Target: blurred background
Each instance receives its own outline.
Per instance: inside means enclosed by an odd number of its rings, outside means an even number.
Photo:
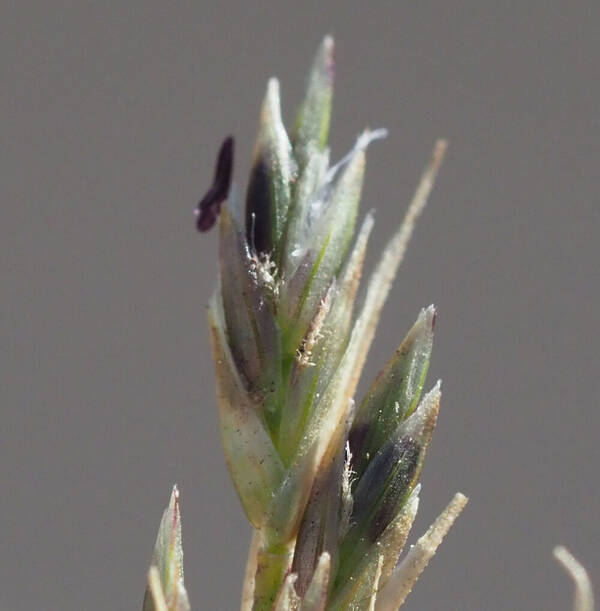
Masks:
[[[573,587],[550,554],[554,545],[563,542],[588,567],[600,595],[599,511],[600,312],[599,103],[600,3],[579,1],[493,2],[489,0],[351,3],[340,1],[269,2],[25,1],[3,3],[0,46],[2,135],[0,247],[2,252],[0,491],[0,610],[140,609],[156,531],[173,482],[180,484],[187,585],[194,610],[237,609],[249,531],[225,467],[217,426],[213,373],[205,314],[216,277],[216,231],[200,236],[194,229],[193,207],[211,182],[216,151],[225,134],[237,137],[234,183],[243,192],[267,78],[280,76],[285,119],[292,121],[313,55],[324,33],[335,35],[337,67],[331,141],[334,160],[344,155],[364,126],[389,128],[389,138],[370,147],[362,212],[377,208],[369,265],[400,220],[436,137],[449,138],[450,151],[385,309],[358,398],[408,330],[421,307],[435,302],[439,312],[429,386],[443,378],[443,407],[422,477],[421,509],[410,540],[415,541],[458,489],[472,499],[408,600],[406,609],[569,609]]]

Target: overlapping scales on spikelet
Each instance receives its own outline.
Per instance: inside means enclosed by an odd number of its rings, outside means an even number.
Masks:
[[[375,609],[378,595],[391,576],[418,508],[417,482],[438,413],[440,397],[439,383],[420,401],[431,352],[435,309],[427,307],[357,408],[353,398],[381,309],[417,218],[425,204],[446,145],[439,141],[402,225],[388,245],[371,278],[360,310],[354,308],[368,240],[373,226],[373,216],[368,213],[355,236],[368,144],[386,135],[385,130],[364,131],[347,155],[330,167],[327,140],[333,91],[333,40],[327,36],[317,53],[295,127],[290,138],[282,123],[277,79],[268,81],[243,215],[234,201],[223,205],[220,221],[219,287],[210,305],[210,322],[216,367],[221,432],[228,465],[244,509],[257,534],[243,606],[249,609]]]
[[[431,352],[435,311],[432,306],[422,311],[416,323],[357,409],[353,396],[382,307],[416,220],[424,205],[445,149],[444,142],[438,143],[401,228],[391,240],[371,278],[362,308],[357,313],[354,306],[373,217],[369,213],[354,237],[364,173],[366,149],[371,142],[386,135],[385,130],[365,131],[342,161],[330,167],[327,142],[333,87],[333,40],[328,36],[318,51],[293,135],[289,138],[281,120],[278,81],[270,79],[263,107],[243,219],[236,205],[224,205],[220,222],[220,285],[211,303],[210,318],[217,375],[221,432],[228,464],[245,512],[258,533],[251,597],[245,596],[247,609],[319,609],[374,608],[377,594],[390,577],[414,519],[418,503],[418,477],[437,416],[440,397],[439,383],[419,404]]]

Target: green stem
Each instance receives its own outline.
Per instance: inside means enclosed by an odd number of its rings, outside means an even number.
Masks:
[[[257,565],[255,578],[253,611],[270,611],[289,567],[291,554],[289,545],[285,544],[276,543],[260,549],[257,555]]]

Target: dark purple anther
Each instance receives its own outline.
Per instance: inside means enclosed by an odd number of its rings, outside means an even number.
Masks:
[[[218,153],[213,183],[208,191],[200,201],[196,210],[197,219],[196,223],[198,231],[205,232],[212,228],[216,221],[222,204],[226,199],[230,189],[233,164],[233,158],[234,142],[233,137],[229,136],[223,142]]]

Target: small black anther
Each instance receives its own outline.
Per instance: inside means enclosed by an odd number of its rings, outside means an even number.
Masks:
[[[216,221],[221,208],[221,204],[227,199],[231,183],[233,164],[234,141],[233,137],[229,136],[224,141],[221,146],[218,154],[213,182],[211,186],[199,203],[196,210],[197,219],[196,224],[198,231],[203,232],[207,231],[212,228]]]
[[[246,198],[246,236],[249,243],[256,252],[268,253],[273,249],[271,230],[272,221],[271,216],[271,174],[268,164],[260,157],[251,169]]]

